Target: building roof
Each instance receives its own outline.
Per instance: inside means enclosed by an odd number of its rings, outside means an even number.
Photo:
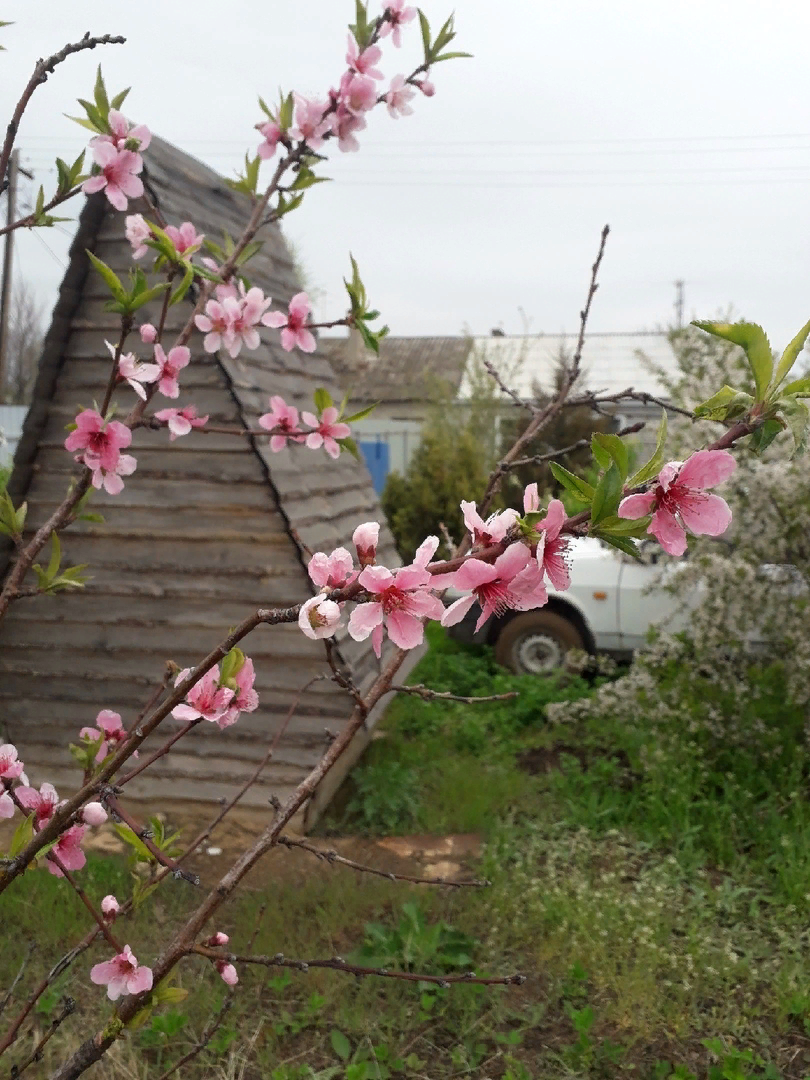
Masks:
[[[337,381],[344,391],[348,390],[353,401],[415,402],[434,401],[445,395],[454,398],[459,392],[465,368],[472,346],[472,338],[460,336],[440,337],[386,337],[381,343],[378,357],[359,346],[356,338],[321,338],[321,345],[332,363]]]
[[[372,518],[385,522],[366,467],[344,453],[336,463],[323,453],[296,446],[275,454],[248,439],[197,432],[170,444],[165,431],[136,430],[132,438],[138,467],[120,495],[95,494],[91,506],[104,514],[105,523],[78,522],[62,535],[64,565],[87,563],[92,577],[84,591],[16,603],[0,626],[0,701],[4,736],[18,745],[35,778],[76,786],[66,745],[104,708],[115,709],[130,724],[158,681],[169,657],[183,667],[195,662],[253,607],[294,605],[313,594],[302,551],[349,546],[355,525]],[[100,193],[87,199],[44,349],[32,405],[16,455],[10,490],[15,500],[28,499],[27,529],[38,528],[61,500],[76,466],[64,448],[65,426],[107,381],[110,361],[104,342],[118,333],[117,317],[105,311],[102,279],[87,266],[86,247],[122,275],[133,266],[122,218]],[[132,795],[208,799],[230,796],[265,752],[269,734],[279,726],[294,695],[312,675],[327,671],[322,643],[308,640],[295,625],[257,629],[244,646],[256,665],[260,707],[225,733],[207,723],[132,784]],[[310,409],[316,386],[340,393],[324,353],[284,352],[276,332],[263,331],[261,348],[237,358],[204,353],[198,332],[191,338],[192,363],[182,372],[180,405],[191,402],[214,423],[253,427],[272,393]],[[237,237],[249,217],[250,205],[212,170],[155,137],[145,157],[147,191],[170,223],[192,219],[199,230],[218,240],[224,228]],[[270,790],[283,797],[323,754],[325,729],[339,731],[353,704],[333,682],[323,680],[304,693],[271,765],[245,801],[266,806]],[[251,281],[283,308],[300,287],[280,231],[273,227],[249,269]],[[344,633],[338,640],[339,653],[358,686],[369,685],[378,667],[369,642],[355,643]],[[168,309],[168,340],[188,321],[190,300]],[[398,562],[391,535],[383,523],[380,553],[387,566]],[[157,308],[139,310],[139,321],[159,322]],[[150,215],[145,205],[132,204],[132,211]]]
[[[556,363],[562,351],[571,356],[578,340],[576,334],[516,336],[388,337],[381,344],[379,357],[365,351],[351,338],[324,338],[321,342],[332,362],[338,383],[357,402],[381,401],[385,403],[435,401],[445,392],[462,400],[470,394],[469,363],[472,357],[487,356],[503,374],[507,383],[526,399],[532,396],[535,385],[552,390]],[[660,397],[667,394],[658,377],[645,366],[641,355],[673,374],[677,363],[665,333],[588,333],[583,351],[583,388],[614,393],[631,387]]]

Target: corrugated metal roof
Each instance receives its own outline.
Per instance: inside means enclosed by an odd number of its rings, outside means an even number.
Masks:
[[[5,736],[18,745],[34,779],[75,787],[78,777],[65,750],[81,726],[91,724],[100,708],[116,709],[129,724],[160,679],[168,657],[183,666],[194,662],[252,607],[295,604],[313,593],[297,541],[314,550],[350,544],[355,525],[372,517],[384,521],[367,469],[345,453],[336,464],[323,453],[296,447],[274,454],[244,438],[194,433],[170,444],[166,432],[137,430],[132,440],[139,467],[119,496],[95,495],[92,505],[105,515],[105,524],[79,523],[62,534],[65,564],[88,563],[92,578],[84,592],[18,602],[0,626],[0,702]],[[86,247],[121,273],[133,265],[122,219],[99,194],[87,200],[43,354],[34,400],[16,458],[10,491],[29,502],[28,527],[35,530],[61,501],[75,466],[63,446],[65,426],[105,383],[110,363],[103,339],[116,337],[117,319],[103,310],[105,295],[98,275],[88,273]],[[255,660],[261,707],[224,733],[207,723],[131,785],[132,795],[213,800],[231,794],[263,752],[295,693],[313,674],[327,671],[322,643],[308,640],[295,625],[256,630],[244,647]],[[305,408],[319,385],[339,394],[329,363],[320,350],[310,356],[281,350],[277,332],[264,331],[261,348],[236,360],[204,353],[199,333],[191,339],[192,362],[182,375],[180,405],[192,402],[214,422],[253,426],[274,392]],[[219,239],[223,229],[239,236],[251,208],[211,170],[156,137],[146,155],[148,189],[169,222],[192,219],[199,230]],[[324,751],[324,730],[339,731],[353,704],[331,681],[317,682],[305,695],[271,765],[246,802],[265,806],[270,790],[282,796],[303,777]],[[281,232],[274,227],[250,267],[250,278],[283,308],[299,287]],[[359,686],[370,682],[378,666],[368,642],[355,643],[344,634],[339,640],[340,654]],[[188,319],[189,304],[169,308],[168,340]],[[390,534],[383,524],[379,557],[389,565],[399,564]],[[157,321],[157,310],[141,309],[141,321]]]

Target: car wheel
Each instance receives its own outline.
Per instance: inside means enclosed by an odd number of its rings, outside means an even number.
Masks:
[[[518,674],[544,674],[563,667],[568,649],[584,649],[585,645],[581,633],[575,625],[563,616],[550,611],[538,611],[519,614],[508,622],[502,630],[495,645],[495,658],[498,663]]]

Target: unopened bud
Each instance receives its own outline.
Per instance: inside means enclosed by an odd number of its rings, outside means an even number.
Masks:
[[[82,820],[84,824],[92,826],[99,826],[107,820],[108,814],[100,802],[90,802],[83,807],[81,811]]]
[[[157,331],[154,325],[150,323],[144,323],[139,329],[141,340],[145,343],[150,344],[155,342],[157,337]]]

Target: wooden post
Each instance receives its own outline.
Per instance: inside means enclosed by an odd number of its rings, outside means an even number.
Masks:
[[[0,288],[0,403],[6,399],[4,391],[7,367],[7,357],[11,300],[11,284],[14,231],[8,231],[5,235],[2,281]],[[6,224],[10,225],[15,221],[16,207],[17,181],[19,165],[19,149],[14,149],[10,157],[8,175]]]

